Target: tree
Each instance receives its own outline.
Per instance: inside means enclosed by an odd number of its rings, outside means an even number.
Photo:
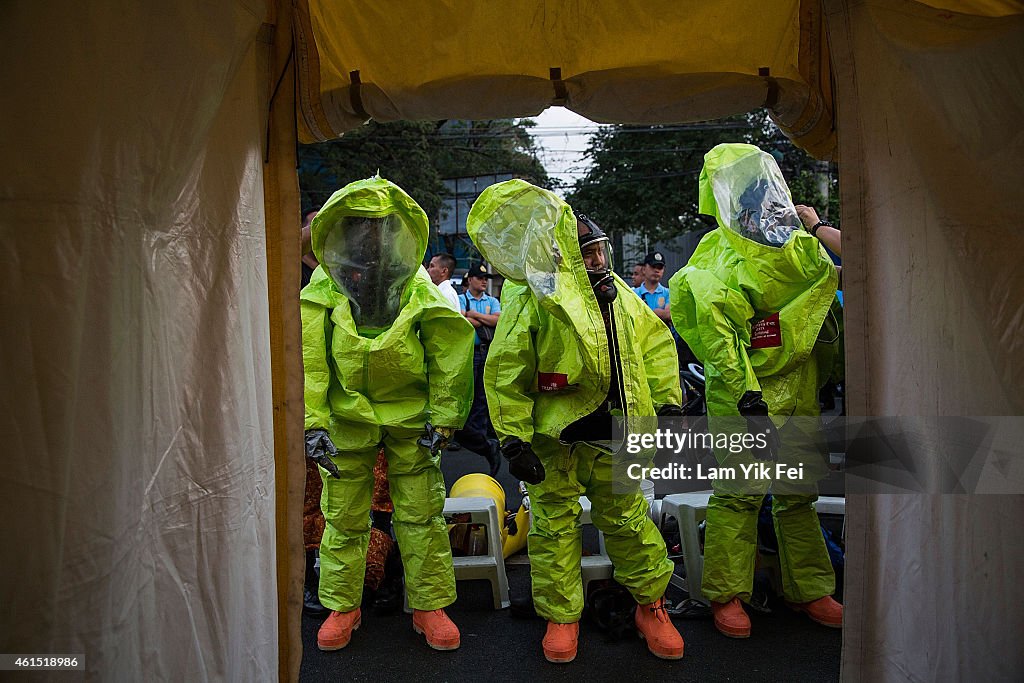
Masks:
[[[717,144],[728,142],[744,142],[757,145],[775,156],[788,180],[796,202],[824,205],[819,189],[820,164],[793,145],[771,122],[764,110],[712,122],[650,126],[616,125],[600,129],[590,140],[587,153],[594,163],[585,177],[577,181],[568,197],[570,204],[612,230],[634,233],[651,242],[667,242],[684,233],[714,226],[714,219],[698,214],[698,179],[705,153]],[[836,196],[831,216],[838,216],[838,198],[833,191],[829,198]],[[834,176],[826,186],[834,186]]]
[[[445,192],[441,177],[434,165],[430,139],[437,127],[436,123],[403,121],[383,124],[371,121],[365,125],[334,141],[300,146],[298,151],[300,192],[303,210],[323,205],[332,193],[351,182],[372,176],[377,173],[399,185],[416,200],[430,217],[437,215]]]
[[[350,182],[379,173],[400,186],[419,203],[432,221],[436,220],[447,192],[441,180],[446,178],[499,173],[511,173],[543,186],[549,183],[547,174],[537,158],[533,142],[527,131],[534,122],[503,119],[486,121],[408,122],[380,123],[373,121],[335,141],[301,146],[298,153],[300,190],[303,208],[320,206],[338,189]]]
[[[435,166],[443,178],[463,177],[499,173],[510,173],[542,187],[549,187],[550,180],[544,167],[538,159],[535,144],[528,131],[536,124],[531,120],[500,119],[483,121],[449,121],[440,126],[431,141]]]

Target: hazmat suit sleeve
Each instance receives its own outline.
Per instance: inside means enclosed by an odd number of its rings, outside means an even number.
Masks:
[[[305,430],[317,428],[328,429],[330,418],[330,409],[328,395],[331,371],[328,360],[330,335],[328,331],[328,324],[330,309],[319,303],[303,300],[300,306],[302,333],[302,348],[304,375]]]
[[[746,351],[750,344],[750,321],[755,313],[748,300],[739,292],[730,288],[709,271],[687,265],[670,280],[671,296],[671,313],[674,325],[694,353],[705,365],[706,372],[716,373],[732,398],[730,405],[734,407],[746,391],[762,391]]]
[[[638,306],[639,312],[634,321],[637,337],[641,342],[644,365],[652,401],[656,410],[667,404],[682,405],[682,397],[679,376],[678,356],[674,339],[668,327],[648,306]]]
[[[328,276],[322,267],[317,267],[312,274],[310,282],[300,293],[300,314],[302,330],[302,346],[304,377],[305,430],[317,428],[330,430],[331,414],[329,395],[332,373],[330,360],[332,332],[331,316],[334,308],[348,305],[347,301],[334,290]]]
[[[461,428],[464,424],[472,404],[474,385],[473,365],[474,327],[463,316],[445,304],[432,306],[425,309],[420,321],[420,338],[427,368],[428,390],[428,408],[433,426]]]
[[[535,334],[538,328],[538,313],[533,300],[525,288],[507,284],[502,296],[503,308],[488,355],[484,372],[484,384],[491,421],[500,441],[515,437],[530,444],[534,438],[533,395],[536,389],[537,363],[535,344]],[[518,295],[505,298],[506,293],[517,288]]]

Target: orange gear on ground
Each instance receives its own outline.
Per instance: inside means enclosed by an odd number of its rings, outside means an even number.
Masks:
[[[388,467],[383,448],[378,451],[377,461],[374,468],[374,487],[371,504],[371,510],[382,512],[393,512],[394,508],[392,502],[389,491],[389,486],[387,477]]]
[[[322,489],[323,484],[317,464],[309,458],[305,458],[306,465],[305,482],[305,489],[303,505],[303,534],[304,546],[307,551],[319,548],[324,529],[325,522],[320,505]]]
[[[365,587],[376,591],[384,580],[386,562],[395,545],[394,540],[386,533],[376,528],[372,528],[368,545],[366,563],[366,570],[364,582]]]

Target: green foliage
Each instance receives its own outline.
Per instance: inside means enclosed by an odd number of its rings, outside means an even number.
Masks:
[[[299,147],[299,181],[303,207],[320,206],[337,190],[349,183],[378,173],[402,187],[422,206],[429,216],[437,215],[445,191],[437,171],[433,165],[428,139],[436,127],[433,123],[403,121],[385,124],[372,121],[334,141]]]
[[[348,183],[377,173],[399,185],[420,204],[432,221],[436,220],[447,192],[441,180],[447,178],[510,172],[543,186],[549,183],[546,172],[538,160],[528,129],[534,122],[505,120],[485,121],[409,122],[380,123],[373,121],[335,141],[298,147],[299,181],[303,209],[320,206],[336,191]]]
[[[527,131],[536,124],[531,120],[517,121],[502,119],[483,121],[449,121],[440,126],[436,134],[430,141],[435,166],[443,178],[463,177],[501,173],[510,173],[540,186],[548,187],[549,181],[547,173],[537,157],[537,152],[533,139]]]
[[[573,207],[590,215],[608,230],[638,234],[651,242],[667,242],[684,233],[714,226],[714,220],[697,212],[698,180],[705,153],[717,144],[729,142],[748,142],[774,154],[790,184],[795,202],[813,205],[821,211],[825,202],[818,188],[822,165],[791,143],[774,125],[763,110],[712,122],[650,126],[616,125],[602,128],[592,136],[586,153],[594,161],[590,171],[574,185],[567,199]],[[829,216],[838,219],[838,193],[834,167],[828,175],[829,199]]]

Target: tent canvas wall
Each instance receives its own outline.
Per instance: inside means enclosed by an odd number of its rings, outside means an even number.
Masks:
[[[853,415],[907,415],[906,423],[930,430],[937,416],[999,416],[1024,414],[1022,350],[1024,301],[1024,239],[1015,224],[1024,173],[1018,158],[1024,148],[1024,17],[971,16],[905,2],[825,2],[837,87],[840,175],[844,236],[848,394]],[[848,551],[843,676],[852,680],[1016,680],[1024,671],[1024,613],[1024,549],[1013,540],[1024,511],[1021,495],[937,496],[896,494],[848,497]],[[1019,418],[1006,423],[1001,446],[1018,456],[1024,439]],[[939,474],[944,466],[940,447],[917,454],[923,477]]]
[[[278,674],[278,617],[275,484],[283,469],[274,465],[270,294],[282,279],[267,270],[272,246],[265,216],[263,183],[270,48],[264,2],[208,3],[4,3],[0,13],[0,49],[5,67],[0,95],[4,129],[2,185],[3,416],[0,420],[5,464],[0,480],[3,519],[1,651],[9,653],[80,653],[94,677],[130,680],[270,680]]]
[[[0,477],[4,555],[0,651],[87,652],[90,672],[136,679],[294,678],[299,666],[302,465],[295,142],[341,135],[370,115],[381,119],[522,116],[557,102],[598,120],[640,123],[705,119],[767,106],[798,144],[841,163],[851,410],[862,415],[1020,415],[1021,241],[1012,210],[1024,179],[1022,3],[993,0],[845,0],[714,3],[563,2],[485,3],[386,3],[226,0],[199,6],[10,2],[0,8],[4,137],[0,213],[0,250],[3,254],[4,469]],[[1021,551],[1009,532],[1024,510],[1021,496],[977,497],[860,497],[849,501],[850,563],[843,668],[844,678],[1018,677],[1022,670]]]

